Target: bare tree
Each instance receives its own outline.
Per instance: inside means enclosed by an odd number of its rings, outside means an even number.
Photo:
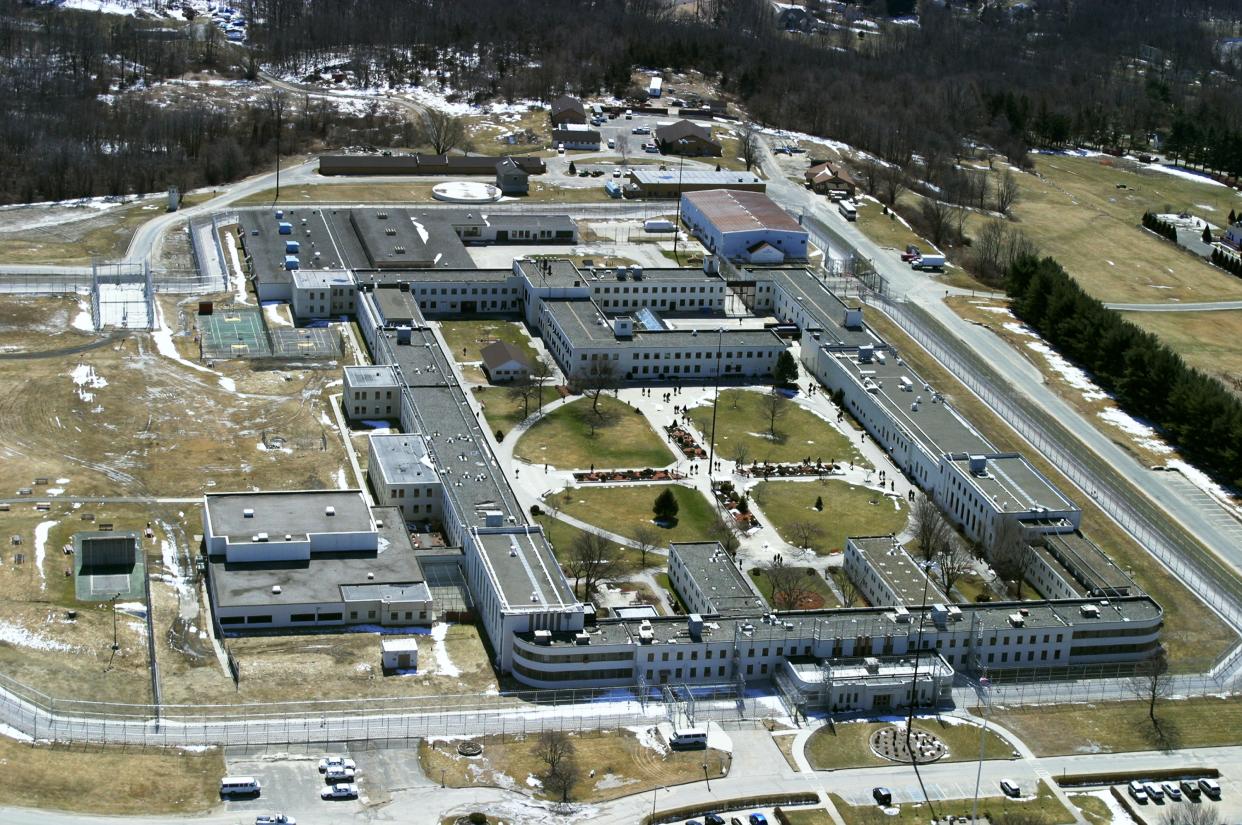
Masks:
[[[581,774],[575,756],[575,750],[572,740],[564,731],[554,730],[545,730],[540,734],[535,750],[536,757],[545,765],[544,786],[552,793],[560,795],[562,802],[568,802],[569,794]]]
[[[720,543],[725,550],[731,555],[736,554],[741,542],[736,530],[732,524],[718,513],[709,526],[708,533],[710,538]]]
[[[426,108],[420,113],[418,123],[418,134],[421,141],[429,145],[435,154],[445,154],[455,148],[465,148],[468,143],[465,121],[461,118],[433,108]]]
[[[744,465],[750,457],[750,449],[748,444],[741,439],[730,445],[729,459],[739,466]]]
[[[842,606],[847,608],[852,607],[857,603],[861,601],[861,592],[852,578],[846,573],[844,569],[840,569],[837,579],[841,593],[842,599]]]
[[[531,380],[537,388],[537,410],[541,410],[542,406],[542,398],[544,386],[554,373],[553,368],[542,355],[538,355],[532,364],[530,372]]]
[[[994,189],[994,199],[996,211],[1004,215],[1009,215],[1012,208],[1019,199],[1020,191],[1018,182],[1012,171],[1006,170],[996,181]]]
[[[616,409],[609,407],[602,408],[588,407],[582,407],[577,410],[579,418],[588,429],[588,438],[594,438],[599,430],[608,428],[617,422],[619,415]]]
[[[797,610],[806,597],[812,594],[807,569],[792,567],[786,564],[782,556],[778,555],[762,568],[771,585],[772,603],[777,610]]]
[[[800,548],[811,549],[816,549],[823,534],[823,530],[813,522],[805,520],[798,520],[788,524],[786,528],[795,545]]]
[[[788,411],[789,400],[774,388],[763,397],[762,407],[767,416],[769,426],[768,433],[774,440],[778,438],[777,423]]]
[[[879,199],[891,209],[907,186],[908,178],[906,168],[893,164],[888,164],[880,167],[879,178]]]
[[[1027,575],[1035,559],[1036,550],[1026,538],[1020,525],[1012,519],[1002,519],[997,523],[988,552],[988,561],[1003,580],[1016,582],[1016,598],[1021,599]]]
[[[523,403],[523,419],[530,417],[529,406],[531,399],[536,396],[538,389],[530,378],[514,379],[510,386],[505,389],[506,395],[511,401]]]
[[[739,147],[739,155],[745,165],[745,169],[749,171],[759,163],[761,152],[761,145],[758,128],[755,123],[748,121],[740,125],[738,129]]]
[[[614,362],[610,360],[603,360],[591,364],[588,373],[577,380],[583,395],[592,401],[591,409],[598,413],[598,407],[600,396],[607,391],[616,388],[618,384]]]
[[[885,169],[884,165],[876,161],[872,160],[861,164],[860,170],[863,186],[867,194],[874,197],[878,197]]]
[[[1170,807],[1163,812],[1159,821],[1161,825],[1221,825],[1221,818],[1218,807],[1199,804]]]
[[[1173,685],[1166,652],[1161,647],[1155,655],[1137,664],[1131,682],[1131,687],[1137,698],[1148,703],[1148,716],[1154,727],[1160,728],[1156,713],[1157,701],[1168,693]]]
[[[614,580],[627,573],[627,567],[614,544],[601,534],[595,531],[583,530],[575,537],[570,546],[566,563],[567,572],[574,578],[576,591],[582,585],[582,598],[589,598],[596,588],[603,583]]]
[[[939,507],[926,494],[919,494],[916,498],[911,511],[912,528],[919,551],[925,561],[932,561],[942,554],[952,541],[952,530],[945,519]]]
[[[632,537],[640,554],[642,568],[647,568],[647,555],[660,548],[660,540],[659,535],[655,528],[648,522],[641,522],[632,530]]]
[[[920,209],[920,213],[925,224],[932,243],[939,246],[947,240],[952,226],[952,219],[955,210],[951,205],[933,196],[924,197]]]
[[[616,138],[616,148],[620,156],[622,166],[628,165],[629,149],[629,142],[628,135],[623,132]]]
[[[972,242],[976,272],[978,276],[986,282],[993,283],[999,281],[1003,273],[1007,231],[1007,225],[1002,221],[993,219],[985,222]]]
[[[950,540],[948,546],[937,559],[941,579],[945,593],[949,594],[957,581],[973,569],[974,559],[968,550],[955,540]]]

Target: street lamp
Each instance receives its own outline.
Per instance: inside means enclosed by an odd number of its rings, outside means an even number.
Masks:
[[[113,641],[111,649],[114,653],[119,650],[118,631],[118,624],[116,608],[116,603],[121,594],[117,593],[111,599],[112,608],[113,630]]]
[[[990,691],[990,680],[986,677],[986,669],[983,676],[978,679],[978,688],[984,703],[985,710],[980,735],[980,753],[978,762],[975,787],[972,806],[972,823],[977,822],[977,814],[982,765],[984,754],[986,732],[991,710]]]
[[[702,765],[708,792],[710,793],[710,780],[708,770],[708,766],[705,761]]]
[[[712,411],[709,460],[709,485],[713,479],[714,467],[714,457],[717,411],[718,405],[723,327],[719,327],[717,331],[718,335],[715,364],[714,379],[714,395]]]

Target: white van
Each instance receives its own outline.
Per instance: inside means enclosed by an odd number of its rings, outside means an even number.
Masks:
[[[702,728],[692,727],[690,728],[676,728],[669,743],[673,749],[707,749],[707,731]]]
[[[252,795],[257,796],[261,793],[261,784],[257,778],[248,776],[225,776],[220,783],[220,796],[227,797]]]

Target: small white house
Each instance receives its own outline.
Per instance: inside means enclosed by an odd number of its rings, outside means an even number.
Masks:
[[[417,668],[418,654],[418,645],[416,637],[401,637],[395,638],[381,637],[381,646],[382,667],[385,671],[398,670],[412,670]]]

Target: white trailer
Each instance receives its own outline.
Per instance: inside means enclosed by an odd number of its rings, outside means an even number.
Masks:
[[[659,98],[662,93],[662,77],[658,75],[651,78],[648,89],[648,94],[650,98]]]

